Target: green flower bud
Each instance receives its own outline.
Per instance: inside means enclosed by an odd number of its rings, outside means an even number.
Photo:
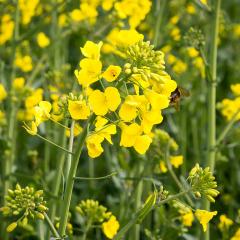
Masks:
[[[18,224],[16,223],[18,222],[14,222],[9,225],[8,226],[6,230],[6,231],[10,233],[11,232],[16,228]]]

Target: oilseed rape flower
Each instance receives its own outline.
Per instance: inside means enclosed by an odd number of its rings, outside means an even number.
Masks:
[[[235,96],[240,96],[240,84],[239,83],[237,84],[233,84],[230,86],[231,90]]]
[[[207,230],[207,226],[210,220],[216,215],[217,215],[217,211],[209,212],[209,211],[197,209],[195,213],[196,218],[198,219],[203,228],[203,231],[206,232]]]
[[[190,209],[189,212],[185,212],[185,213],[181,215],[181,220],[184,226],[189,227],[191,227],[194,220],[194,216],[192,211]]]
[[[224,214],[222,215],[220,215],[220,221],[218,225],[218,228],[223,232],[229,229],[230,226],[233,225],[234,222]]]
[[[177,168],[181,165],[183,164],[183,156],[181,155],[177,155],[179,156],[170,156],[170,161],[172,165],[176,168]]]
[[[121,72],[121,67],[112,65],[111,65],[103,72],[102,76],[106,81],[111,82],[115,81],[118,77]]]
[[[7,96],[7,93],[5,88],[2,83],[1,85],[0,83],[0,102],[4,100]]]
[[[50,42],[50,40],[46,35],[45,33],[41,32],[39,33],[38,33],[37,37],[37,41],[38,45],[42,48],[46,48],[45,47],[49,46]]]
[[[14,30],[14,26],[15,26],[14,22],[9,14],[3,14],[1,18],[0,25],[0,45],[2,45],[6,43],[6,42],[12,38]]]
[[[108,111],[114,111],[117,109],[121,102],[121,98],[117,88],[113,87],[107,87],[104,92],[102,92],[99,90],[95,90],[90,94],[89,99],[89,103],[93,111],[96,115],[100,115],[102,116],[106,115]]]
[[[113,239],[113,238],[116,234],[120,226],[120,225],[115,216],[112,215],[108,221],[103,223],[102,226],[103,233],[108,237],[106,238],[112,239]]]
[[[25,78],[21,77],[17,77],[19,78],[15,78],[12,84],[13,88],[17,90],[21,90],[24,86],[25,82]]]
[[[91,41],[87,41],[84,46],[83,48],[80,48],[82,53],[84,57],[92,59],[99,60],[100,58],[100,51],[103,44],[104,43],[100,42],[97,44],[95,44],[95,43]]]
[[[17,53],[16,56],[15,61],[15,65],[19,68],[24,72],[30,72],[32,70],[33,66],[32,60],[31,56],[27,55],[23,56],[21,54]]]
[[[50,112],[52,108],[52,106],[50,102],[46,101],[41,101],[38,106],[35,106],[34,108],[35,112],[34,117],[35,115],[35,122],[37,126],[43,122],[48,120],[50,117]]]
[[[33,16],[35,15],[37,7],[39,3],[39,0],[19,0],[18,2],[20,11],[21,13],[21,20],[24,25],[25,25],[29,24]]]
[[[73,120],[78,120],[82,119],[80,120],[86,119],[88,118],[90,114],[90,110],[88,105],[87,104],[85,100],[70,100],[69,98],[68,103],[68,110]]]
[[[240,238],[240,228],[238,228],[239,229],[235,232],[234,236],[229,240],[239,240]]]

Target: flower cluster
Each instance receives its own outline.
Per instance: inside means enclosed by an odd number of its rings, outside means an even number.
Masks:
[[[111,212],[107,212],[107,208],[103,207],[105,206],[100,205],[98,201],[90,200],[92,199],[86,199],[88,200],[83,200],[76,206],[76,210],[82,217],[84,222],[86,223],[97,224],[101,224],[103,232],[109,239],[113,239],[113,238],[117,232],[120,226],[116,218]]]
[[[215,202],[215,197],[218,196],[219,193],[220,192],[215,189],[217,187],[217,183],[215,180],[215,178],[210,171],[210,169],[211,168],[207,167],[204,169],[203,169],[198,165],[200,164],[196,164],[194,168],[190,171],[188,179],[189,179],[192,190],[196,197],[201,197],[202,195],[206,197],[210,202]]]
[[[7,194],[9,195],[5,196],[6,200],[6,205],[4,206],[0,209],[5,216],[11,216],[18,217],[19,218],[8,226],[7,231],[10,232],[14,230],[17,226],[19,222],[20,223],[25,226],[28,222],[28,218],[37,218],[42,220],[44,219],[44,215],[48,208],[46,207],[46,203],[43,198],[43,191],[41,190],[35,191],[34,188],[30,187],[20,188],[22,187],[18,184],[17,184],[15,189],[13,190],[9,189]]]

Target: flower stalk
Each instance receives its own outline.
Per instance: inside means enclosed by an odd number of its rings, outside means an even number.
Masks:
[[[209,92],[208,113],[208,148],[206,165],[210,167],[210,172],[214,172],[216,152],[216,99],[217,77],[217,54],[218,42],[219,22],[220,8],[221,0],[215,0],[214,3],[214,8],[213,6],[214,12],[212,22],[212,27],[211,46],[210,44],[211,49],[209,59],[209,63],[211,79],[209,79]],[[210,205],[209,201],[205,200],[204,201],[203,206],[205,210],[209,211],[210,207]],[[209,228],[208,229],[204,235],[204,240],[208,240],[210,239],[210,235]]]
[[[89,127],[93,121],[94,119],[93,115],[91,116],[90,116],[83,130],[79,139],[78,146],[78,148],[76,154],[72,160],[70,167],[69,173],[66,184],[66,190],[64,195],[64,199],[62,205],[63,207],[61,215],[59,231],[60,231],[60,236],[63,237],[65,236],[66,229],[68,218],[69,211],[71,200],[74,182],[74,179],[76,175],[78,165],[82,150],[83,147],[88,133]]]

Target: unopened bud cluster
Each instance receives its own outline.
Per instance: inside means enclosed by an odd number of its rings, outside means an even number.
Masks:
[[[158,192],[158,195],[157,202],[159,202],[166,199],[168,197],[169,193],[167,190],[165,190],[163,186],[161,186]]]
[[[204,169],[203,169],[198,165],[200,164],[196,164],[196,166],[191,170],[189,174],[189,178],[193,193],[194,193],[196,197],[201,197],[202,195],[206,197],[210,202],[215,202],[215,199],[214,199],[219,193],[220,192],[215,189],[217,186],[217,181],[216,183],[215,178],[212,174],[209,167],[207,167]]]
[[[44,217],[44,213],[49,209],[46,207],[46,203],[43,198],[43,191],[41,190],[35,191],[34,188],[30,187],[20,188],[22,187],[18,184],[17,184],[15,189],[14,190],[8,189],[8,195],[5,197],[7,204],[0,209],[3,213],[3,215],[8,216],[17,216],[20,218],[15,222],[11,225],[17,226],[17,222],[21,221],[25,225],[28,221],[28,217],[42,219],[43,221]]]
[[[83,218],[90,219],[92,223],[101,223],[104,221],[109,219],[112,214],[111,212],[107,212],[107,208],[106,208],[98,203],[100,202],[94,200],[88,199],[87,200],[83,200],[76,206],[76,210]]]
[[[164,53],[160,51],[155,51],[153,45],[150,45],[150,42],[148,42],[140,41],[130,46],[123,52],[126,54],[127,62],[124,67],[126,75],[127,74],[141,74],[142,78],[146,81],[152,79],[156,80],[157,81],[161,81],[161,75],[165,75],[166,73],[164,72],[165,66],[164,57]]]

